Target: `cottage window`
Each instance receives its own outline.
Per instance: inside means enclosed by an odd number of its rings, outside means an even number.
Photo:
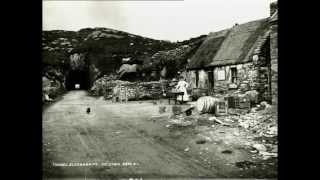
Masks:
[[[222,67],[218,69],[217,74],[217,80],[221,81],[219,80],[225,80],[226,78],[226,73],[224,68]]]
[[[232,83],[236,83],[237,81],[237,69],[235,66],[234,68],[230,68],[231,72],[231,81]]]

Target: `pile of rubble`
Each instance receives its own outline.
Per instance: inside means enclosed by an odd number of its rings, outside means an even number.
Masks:
[[[239,127],[244,129],[247,132],[248,138],[255,140],[255,144],[251,144],[254,153],[255,152],[262,156],[263,159],[267,159],[273,157],[277,157],[277,144],[278,130],[277,113],[277,108],[270,105],[263,101],[261,104],[251,109],[249,113],[247,113],[236,115],[228,116],[223,120],[230,120],[236,123]]]
[[[54,101],[54,99],[64,92],[64,87],[62,83],[58,80],[55,78],[53,78],[51,79],[45,76],[43,76],[42,79],[42,101],[43,103],[50,102]]]
[[[191,115],[186,115],[183,110],[178,111],[181,113],[175,113],[168,119],[168,123],[167,128],[182,127],[186,127],[205,126],[211,128],[220,128],[224,127],[233,129],[237,128],[241,131],[244,138],[248,140],[245,145],[251,152],[256,154],[262,157],[262,159],[267,159],[277,157],[278,145],[277,147],[278,128],[277,115],[277,111],[276,107],[272,106],[265,102],[261,102],[260,104],[253,108],[251,108],[249,112],[234,113],[238,111],[233,110],[232,114],[222,115],[224,116],[218,116],[211,114],[207,113],[203,114],[195,113]],[[238,137],[240,133],[236,133]]]
[[[240,126],[246,129],[251,131],[256,134],[260,136],[272,137],[277,135],[277,113],[276,108],[271,106],[267,104],[268,105],[265,107],[261,108],[261,106],[266,106],[264,105],[259,105],[256,107],[251,109],[251,112],[247,113],[248,114],[241,115],[237,118]],[[260,103],[262,104],[266,104],[265,102]]]

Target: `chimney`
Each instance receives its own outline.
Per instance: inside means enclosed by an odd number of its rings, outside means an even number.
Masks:
[[[271,16],[275,13],[278,8],[278,4],[276,0],[274,3],[273,1],[270,5],[270,16]]]

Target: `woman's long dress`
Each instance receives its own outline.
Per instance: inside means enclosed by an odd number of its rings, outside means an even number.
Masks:
[[[184,93],[183,97],[182,95],[178,95],[177,98],[178,101],[182,101],[183,98],[183,101],[189,101],[189,95],[187,93],[187,89],[189,85],[186,81],[179,81],[176,87],[177,91],[184,92]]]

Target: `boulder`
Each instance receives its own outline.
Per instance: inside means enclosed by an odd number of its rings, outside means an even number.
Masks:
[[[253,144],[255,145],[251,146],[260,152],[266,152],[267,151],[266,147],[262,144]]]

